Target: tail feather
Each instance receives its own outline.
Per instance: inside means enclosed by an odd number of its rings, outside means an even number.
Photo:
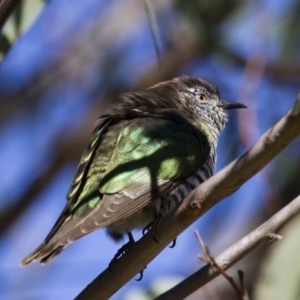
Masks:
[[[68,245],[58,245],[55,243],[51,244],[47,244],[44,242],[35,250],[26,257],[20,262],[20,266],[22,267],[28,264],[37,260],[40,260],[40,263],[43,265],[48,263],[52,260],[64,250]]]

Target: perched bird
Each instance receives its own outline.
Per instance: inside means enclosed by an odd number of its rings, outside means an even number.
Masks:
[[[154,227],[159,220],[180,203],[188,193],[212,175],[216,160],[216,148],[219,135],[227,120],[227,110],[246,107],[240,103],[226,102],[220,99],[218,88],[205,80],[186,76],[182,76],[155,85],[143,91],[121,95],[121,103],[114,107],[108,114],[101,116],[98,120],[90,142],[83,154],[67,196],[67,203],[55,224],[42,244],[22,261],[20,265],[25,265],[39,259],[43,265],[48,263],[74,241],[99,228],[106,227],[108,234],[117,242],[127,233],[131,239],[131,230]]]

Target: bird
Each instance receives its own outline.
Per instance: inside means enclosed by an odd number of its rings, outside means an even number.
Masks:
[[[145,90],[121,94],[119,102],[97,120],[91,139],[81,158],[67,195],[67,202],[53,227],[40,246],[21,261],[20,265],[23,266],[40,259],[41,265],[50,262],[74,241],[100,228],[106,228],[109,236],[117,242],[122,241],[126,233],[132,243],[132,231],[156,227],[162,218],[175,209],[193,189],[213,175],[216,159],[216,149],[219,135],[228,120],[227,110],[247,107],[240,103],[221,100],[217,86],[204,79],[183,75],[167,81],[161,82]]]

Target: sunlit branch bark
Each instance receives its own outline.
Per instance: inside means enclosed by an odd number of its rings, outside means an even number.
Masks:
[[[113,270],[106,269],[79,294],[76,299],[108,299],[146,265],[151,261],[173,240],[184,230],[212,207],[226,197],[234,192],[245,182],[259,171],[298,136],[300,133],[300,94],[294,106],[277,124],[271,128],[256,142],[252,148],[243,155],[224,168],[189,194],[177,210],[171,215],[163,220],[156,230],[155,235],[159,243],[153,242],[153,234],[151,231],[137,242],[124,256],[122,256],[114,266]]]

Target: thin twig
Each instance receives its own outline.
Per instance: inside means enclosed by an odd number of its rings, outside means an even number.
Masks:
[[[238,274],[241,287],[242,291],[242,299],[245,300],[250,300],[249,294],[246,286],[244,282],[244,272],[242,270],[238,270]]]
[[[159,32],[155,16],[155,13],[151,3],[150,0],[144,0],[146,12],[148,20],[150,27],[153,40],[157,58],[158,66],[159,67],[161,67],[162,63],[162,58],[159,46],[158,39],[158,32]]]
[[[206,258],[204,261],[210,265],[211,267],[215,267],[219,272],[219,273],[223,275],[224,277],[229,283],[232,287],[235,292],[240,299],[245,300],[243,297],[243,293],[241,292],[239,288],[236,284],[233,278],[227,274],[225,270],[220,266],[217,264],[214,258],[210,253],[210,251],[208,247],[203,241],[198,231],[196,230],[195,229],[195,234],[200,245],[204,253]],[[198,257],[202,260],[199,256]]]

